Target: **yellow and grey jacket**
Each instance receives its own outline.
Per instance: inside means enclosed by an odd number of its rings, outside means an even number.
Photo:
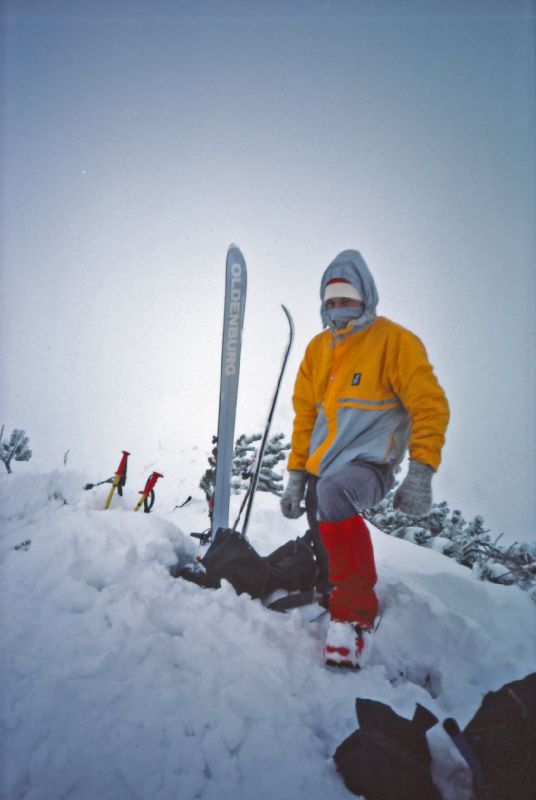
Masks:
[[[359,322],[340,331],[327,330],[315,336],[308,346],[297,376],[293,398],[295,415],[288,470],[305,470],[316,475],[328,475],[355,459],[395,466],[402,460],[408,447],[411,458],[427,464],[437,471],[449,416],[449,409],[445,394],[438,382],[421,341],[410,331],[383,317],[376,317],[377,294],[372,277],[357,251],[344,251],[327,269],[322,281],[321,297],[327,281],[335,277],[344,277],[358,287],[365,299],[365,315]],[[327,321],[323,305],[322,318]]]

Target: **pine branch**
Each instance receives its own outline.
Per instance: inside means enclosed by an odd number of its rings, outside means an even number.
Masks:
[[[434,539],[446,540],[441,549],[444,555],[455,559],[458,563],[473,569],[481,579],[508,585],[514,583],[524,590],[528,591],[536,602],[536,545],[514,543],[508,547],[501,547],[498,543],[503,535],[502,532],[492,543],[489,529],[485,528],[484,519],[477,515],[471,522],[467,522],[459,510],[450,511],[446,501],[434,504],[429,515],[418,520],[411,519],[393,507],[393,490],[375,508],[366,510],[364,517],[383,532],[398,538],[406,538],[422,546],[432,547]],[[497,569],[499,565],[505,568],[505,572],[497,575]]]

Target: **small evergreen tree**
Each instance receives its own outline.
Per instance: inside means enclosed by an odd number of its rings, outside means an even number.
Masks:
[[[290,443],[285,443],[283,433],[279,433],[274,435],[267,441],[262,464],[259,476],[259,491],[270,492],[280,497],[283,493],[283,474],[275,471],[274,468],[280,461],[286,460],[287,454],[290,449]]]
[[[28,448],[29,440],[24,430],[14,429],[10,437],[9,441],[3,439],[4,425],[0,432],[0,459],[4,462],[7,472],[11,474],[11,461],[28,461],[32,455],[32,451]]]
[[[236,494],[247,490],[251,476],[255,472],[256,454],[262,438],[262,433],[248,435],[242,434],[236,439],[232,465],[231,491]],[[274,493],[279,496],[283,493],[283,475],[274,469],[278,463],[286,458],[286,453],[290,448],[290,444],[285,442],[283,432],[274,435],[267,441],[258,481],[257,490]],[[209,502],[213,496],[215,483],[217,436],[212,436],[213,449],[208,458],[209,466],[203,475],[199,484]]]

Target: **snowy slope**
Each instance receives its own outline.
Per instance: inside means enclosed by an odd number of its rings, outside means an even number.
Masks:
[[[199,498],[181,510],[133,514],[137,494],[132,490],[114,498],[111,511],[102,511],[107,485],[89,492],[80,491],[88,476],[65,471],[60,473],[3,476],[0,485],[1,634],[1,800],[225,800],[235,798],[245,800],[342,800],[350,797],[330,759],[337,745],[356,728],[354,703],[356,695],[388,702],[399,713],[411,718],[417,701],[440,717],[455,716],[462,727],[473,715],[484,693],[536,669],[535,606],[519,588],[480,583],[471,572],[436,552],[373,531],[378,567],[382,615],[369,652],[369,664],[357,674],[331,672],[321,665],[326,616],[307,623],[299,611],[278,615],[226,585],[219,591],[205,590],[170,576],[169,567],[178,559],[191,560],[198,547],[187,533],[207,527],[204,503]],[[250,529],[251,542],[264,554],[303,531],[303,524],[282,519],[275,496],[258,495]],[[468,773],[439,725],[428,734],[434,758],[434,776],[446,800],[462,800],[468,796]]]

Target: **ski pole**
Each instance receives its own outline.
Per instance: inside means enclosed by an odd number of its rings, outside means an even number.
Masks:
[[[156,483],[159,478],[164,477],[161,473],[154,471],[148,479],[145,486],[144,490],[140,492],[141,497],[134,509],[135,512],[137,512],[146,499],[151,493]]]
[[[114,477],[113,475],[112,477],[96,483],[88,483],[83,486],[84,490],[90,490],[106,483],[113,483]]]
[[[123,450],[123,454],[119,465],[114,476],[111,488],[104,507],[105,511],[109,508],[114,493],[117,487],[123,483],[126,475],[127,462],[128,456],[131,454],[127,451]]]

